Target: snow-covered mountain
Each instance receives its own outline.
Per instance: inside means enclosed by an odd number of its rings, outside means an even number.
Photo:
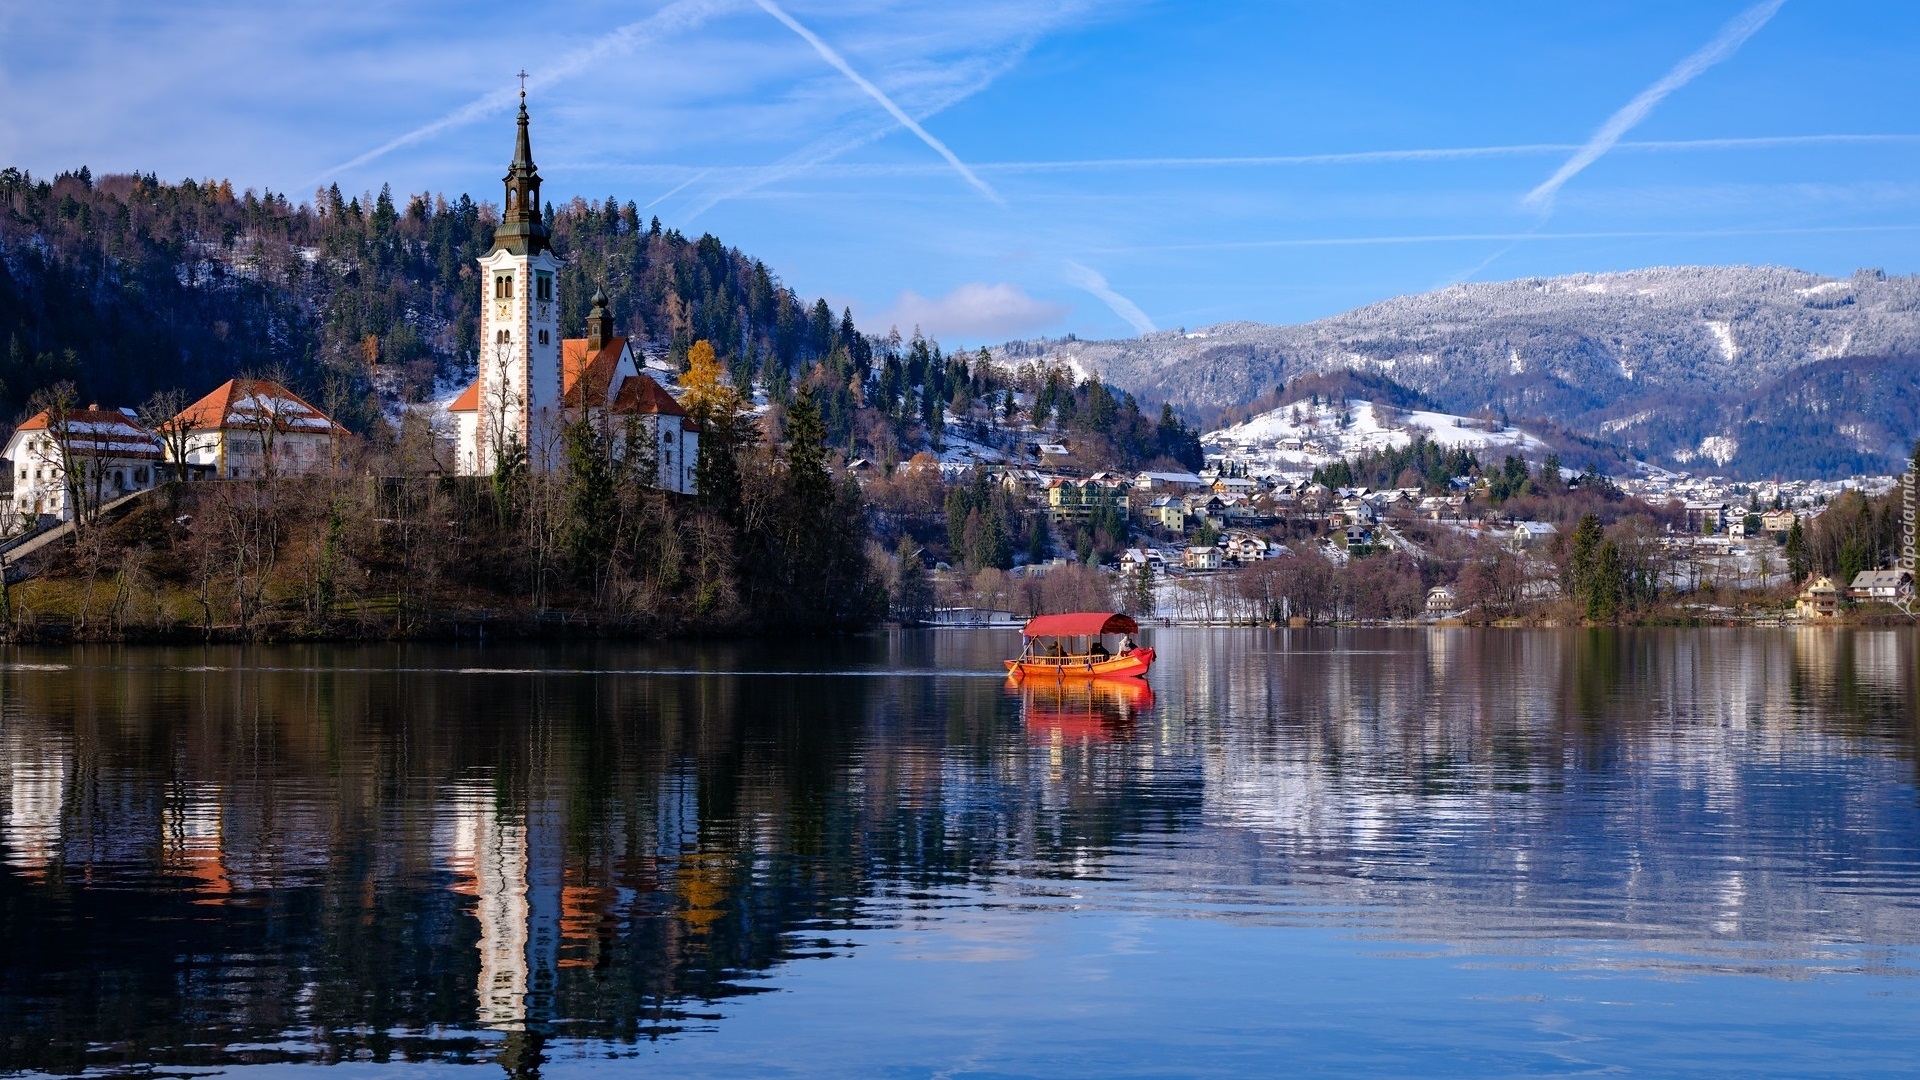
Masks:
[[[1421,436],[1444,447],[1473,449],[1484,463],[1496,464],[1505,453],[1517,453],[1538,459],[1550,448],[1540,439],[1516,427],[1427,410],[1407,409],[1356,399],[1312,403],[1301,401],[1268,411],[1239,424],[1205,434],[1201,442],[1208,453],[1225,453],[1260,470],[1299,473],[1365,452],[1404,447]]]
[[[1668,267],[1456,287],[1397,298],[1294,327],[1238,322],[1111,341],[1010,342],[1008,354],[1070,364],[1135,393],[1205,412],[1243,404],[1302,374],[1345,369],[1377,373],[1423,393],[1454,414],[1489,412],[1548,419],[1572,432],[1622,445],[1682,466],[1710,460],[1733,471],[1767,467],[1743,457],[1763,445],[1776,452],[1781,438],[1806,442],[1789,456],[1817,464],[1829,440],[1852,460],[1899,460],[1918,431],[1878,420],[1884,386],[1920,371],[1920,278],[1863,271],[1843,280],[1779,267]],[[1872,357],[1874,378],[1815,380],[1829,397],[1775,410],[1773,397],[1808,382],[1795,376],[1813,365],[1841,366]],[[1763,432],[1746,429],[1755,407],[1771,415]]]

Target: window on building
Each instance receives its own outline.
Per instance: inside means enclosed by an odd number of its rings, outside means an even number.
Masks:
[[[496,274],[495,281],[495,299],[500,300],[513,299],[513,274],[509,273]]]
[[[549,344],[550,339],[548,330],[542,329],[538,335],[539,344],[545,346]]]
[[[496,332],[496,342],[500,344],[506,344],[510,342],[510,330],[502,329]]]
[[[541,301],[550,302],[553,298],[553,277],[550,272],[542,271],[536,271],[536,298]]]

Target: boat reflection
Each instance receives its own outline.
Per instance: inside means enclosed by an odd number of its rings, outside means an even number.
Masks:
[[[1101,742],[1123,742],[1132,740],[1140,719],[1152,712],[1155,693],[1145,680],[1134,678],[1056,681],[1010,678],[1007,683],[1008,694],[1020,698],[1022,716],[1030,742],[1036,745]]]

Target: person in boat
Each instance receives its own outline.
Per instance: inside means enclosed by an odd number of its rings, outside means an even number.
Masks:
[[[1023,634],[1022,639],[1023,645],[1020,656],[1023,661],[1031,657],[1032,653],[1032,639]]]
[[[1110,655],[1104,644],[1100,639],[1096,638],[1092,643],[1089,652],[1091,656],[1098,660],[1103,660],[1108,659]]]
[[[1134,650],[1136,646],[1130,634],[1123,634],[1119,644],[1119,656],[1125,656],[1130,655]]]

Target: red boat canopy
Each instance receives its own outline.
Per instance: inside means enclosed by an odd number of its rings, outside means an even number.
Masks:
[[[1030,619],[1022,633],[1028,637],[1057,636],[1063,637],[1138,633],[1137,623],[1130,617],[1122,613],[1098,612],[1083,612],[1040,616]]]

